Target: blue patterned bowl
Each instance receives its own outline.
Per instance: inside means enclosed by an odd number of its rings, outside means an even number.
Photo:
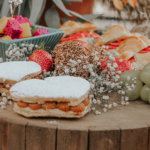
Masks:
[[[9,41],[5,41],[1,39],[0,40],[0,58],[3,58],[3,61],[6,61],[6,57],[5,52],[8,48],[10,45],[11,44],[15,43],[18,47],[20,47],[22,43],[30,44],[39,45],[44,41],[45,42],[45,46],[49,46],[51,49],[52,50],[60,40],[62,37],[64,33],[64,31],[56,29],[44,27],[45,26],[33,25],[32,24],[32,28],[37,27],[41,28],[45,28],[50,32],[49,34],[41,35],[42,36],[37,36],[29,38],[20,39]]]

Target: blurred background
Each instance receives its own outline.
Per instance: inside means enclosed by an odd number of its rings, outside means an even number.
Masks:
[[[72,20],[81,22],[90,21],[97,25],[98,27],[98,32],[101,33],[107,28],[112,25],[119,24],[126,28],[130,30],[137,25],[149,20],[149,9],[150,5],[149,4],[149,0],[142,0],[144,1],[138,0],[138,1],[135,7],[133,8],[132,4],[126,2],[131,0],[111,0],[113,1],[106,0],[23,0],[23,4],[17,8],[16,12],[15,10],[15,15],[19,15],[20,14],[29,18],[32,24],[38,24],[54,28],[59,28],[61,24],[65,22],[65,21]],[[0,0],[0,16],[9,16],[9,7],[8,0]],[[118,7],[119,6],[121,1],[122,8]]]

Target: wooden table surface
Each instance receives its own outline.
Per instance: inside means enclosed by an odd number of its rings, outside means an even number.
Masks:
[[[127,106],[120,106],[111,109],[107,112],[100,115],[96,115],[92,113],[88,114],[82,118],[78,119],[69,119],[47,118],[26,118],[15,113],[12,108],[14,106],[9,106],[4,110],[0,110],[0,150],[150,150],[150,136],[149,132],[150,122],[150,105],[145,103],[141,101],[137,101],[129,103],[131,104]],[[56,123],[52,123],[49,121],[56,121]]]

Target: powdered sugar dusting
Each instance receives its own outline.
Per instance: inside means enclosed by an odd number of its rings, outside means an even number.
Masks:
[[[26,76],[34,73],[42,71],[41,70],[40,64],[39,66],[37,63],[30,61],[12,61],[14,62],[9,62],[1,63],[0,66],[0,78],[3,78],[15,81],[19,81]]]
[[[88,81],[84,79],[79,77],[63,76],[60,76],[56,77],[51,77],[47,78],[43,81],[44,80],[32,79],[20,82],[14,85],[10,90],[12,97],[17,97],[18,94],[19,96],[20,97],[36,97],[53,98],[67,98],[69,99],[80,98],[86,94],[90,89],[90,85]]]

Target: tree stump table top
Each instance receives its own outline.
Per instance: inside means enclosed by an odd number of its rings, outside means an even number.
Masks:
[[[126,106],[118,106],[109,110],[109,111],[100,115],[96,115],[91,112],[82,118],[78,119],[70,119],[48,118],[26,118],[20,115],[16,114],[13,110],[13,106],[7,106],[6,110],[0,110],[0,150],[150,150],[150,136],[149,132],[150,120],[150,106],[142,101],[135,101]],[[54,123],[50,122],[52,121],[57,121]]]

